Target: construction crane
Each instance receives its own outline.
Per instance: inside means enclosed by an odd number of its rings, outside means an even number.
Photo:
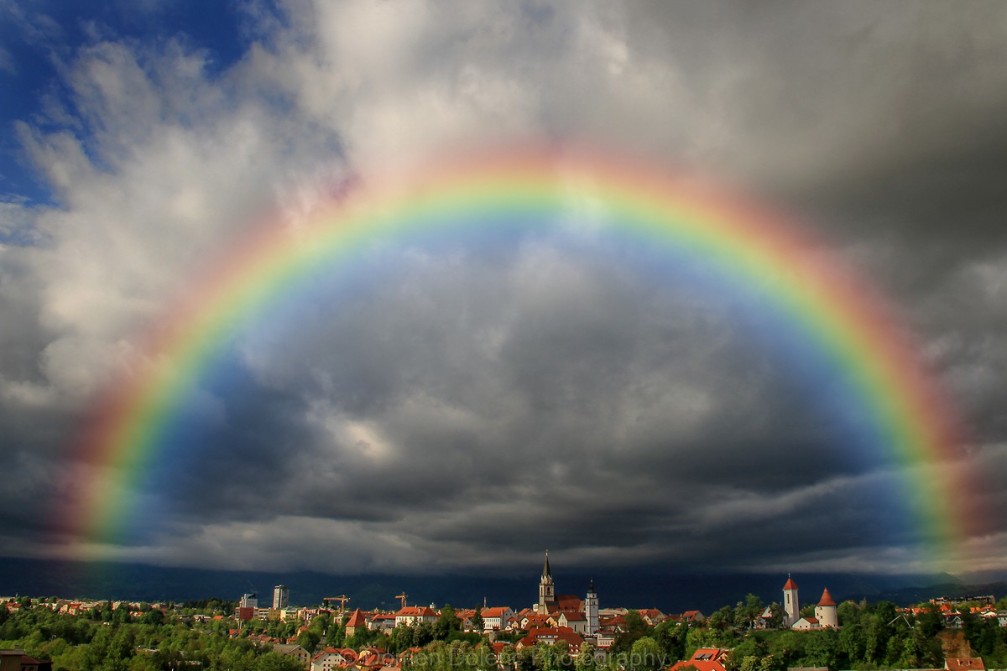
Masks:
[[[335,602],[340,602],[340,613],[345,612],[345,604],[352,599],[344,594],[343,595],[328,597],[324,597],[323,600],[324,603]]]
[[[403,592],[393,598],[395,598],[399,599],[401,604],[401,608],[405,608],[406,606],[407,593]]]

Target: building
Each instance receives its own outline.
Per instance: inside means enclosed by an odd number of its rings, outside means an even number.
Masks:
[[[555,610],[557,606],[555,595],[555,587],[552,575],[549,561],[548,550],[546,550],[542,574],[540,578],[538,593],[538,602],[534,608],[536,614],[548,614]]]
[[[345,629],[346,636],[351,637],[356,635],[360,631],[366,629],[367,625],[367,620],[359,608],[354,610],[354,611],[346,622]]]
[[[429,607],[421,606],[405,606],[395,613],[395,627],[406,626],[413,626],[424,622],[431,623],[435,622],[439,619],[437,613]]]
[[[276,585],[273,590],[273,595],[272,608],[275,610],[281,610],[287,608],[289,605],[289,588],[284,585]]]
[[[825,588],[821,598],[815,609],[815,617],[822,628],[832,628],[836,629],[839,627],[838,623],[837,606],[835,602],[832,598],[827,588]]]
[[[483,631],[497,631],[505,629],[508,622],[514,614],[508,606],[499,607],[485,608],[480,611],[480,615],[483,621]]]
[[[986,668],[982,659],[977,657],[965,657],[961,658],[946,658],[944,668],[949,671],[985,671]]]
[[[52,662],[47,660],[38,660],[26,654],[23,650],[17,649],[4,649],[0,651],[0,671],[51,671],[52,667]]]
[[[668,671],[683,671],[694,669],[697,671],[726,671],[726,666],[728,650],[717,648],[698,648],[689,660],[679,661],[672,665]]]
[[[579,635],[586,635],[587,631],[587,619],[584,613],[580,612],[573,612],[561,611],[556,620],[556,626],[570,629]]]
[[[291,657],[305,668],[309,668],[311,661],[311,654],[301,646],[296,644],[273,644],[273,650],[282,655]]]
[[[789,575],[788,579],[783,588],[784,602],[783,600],[784,616],[784,625],[790,627],[794,625],[800,618],[800,605],[798,593],[798,587],[796,583]]]
[[[519,650],[534,646],[539,643],[554,645],[558,643],[565,643],[569,654],[574,655],[578,654],[583,640],[581,636],[567,627],[549,627],[530,631],[527,636],[519,640],[515,646]]]
[[[241,600],[240,598],[239,608],[249,608],[256,609],[258,606],[257,593],[247,593],[242,595]]]
[[[599,604],[593,578],[589,584],[584,604],[586,623],[586,635],[593,636],[599,632]]]

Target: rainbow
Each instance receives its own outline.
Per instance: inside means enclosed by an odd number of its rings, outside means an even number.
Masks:
[[[311,279],[347,263],[377,240],[411,240],[419,236],[457,236],[476,227],[491,227],[507,241],[510,227],[525,229],[554,224],[558,215],[596,214],[618,234],[686,258],[698,259],[728,282],[758,294],[831,362],[835,374],[843,377],[874,428],[876,448],[895,465],[928,466],[951,461],[960,442],[953,413],[917,360],[917,349],[868,285],[823,251],[822,245],[772,213],[645,164],[586,152],[525,149],[448,162],[417,176],[376,181],[380,186],[361,186],[312,215],[308,223],[294,227],[274,224],[261,227],[229,248],[146,334],[142,348],[146,365],[111,388],[85,430],[76,452],[80,461],[103,467],[113,481],[97,478],[85,483],[70,527],[91,540],[111,540],[129,519],[131,481],[144,471],[175,420],[181,402],[243,324],[275,308],[281,299],[302,290]],[[920,522],[923,536],[935,546],[949,547],[965,524],[952,503],[958,482],[951,476],[934,479],[932,467],[926,481],[907,482],[904,494]]]

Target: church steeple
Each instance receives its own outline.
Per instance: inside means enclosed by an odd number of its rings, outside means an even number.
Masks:
[[[539,584],[539,596],[538,603],[535,607],[536,612],[542,614],[547,614],[553,611],[556,605],[555,598],[555,588],[551,572],[551,568],[549,563],[548,550],[546,550],[542,573]]]

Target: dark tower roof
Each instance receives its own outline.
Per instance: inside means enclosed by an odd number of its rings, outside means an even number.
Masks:
[[[595,593],[595,584],[593,578],[589,579],[588,593],[591,594]]]
[[[548,549],[545,552],[545,558],[542,575],[543,578],[547,577],[551,577],[551,571],[550,567],[548,553]]]

